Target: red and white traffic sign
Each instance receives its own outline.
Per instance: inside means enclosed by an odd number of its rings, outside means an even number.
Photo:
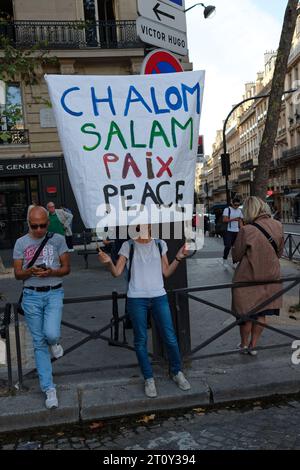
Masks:
[[[169,52],[164,50],[159,49],[153,51],[146,56],[142,64],[141,70],[141,74],[157,74],[166,73],[183,72],[183,68],[179,60],[174,55]]]

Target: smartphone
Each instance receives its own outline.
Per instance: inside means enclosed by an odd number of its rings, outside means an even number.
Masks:
[[[36,265],[37,268],[45,270],[47,269],[47,267],[45,263],[41,263],[41,264]]]

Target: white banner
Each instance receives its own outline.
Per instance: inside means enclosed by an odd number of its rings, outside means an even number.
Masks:
[[[48,86],[69,177],[83,222],[87,228],[95,228],[101,225],[121,225],[175,221],[190,219],[191,215],[185,206],[193,204],[195,168],[197,153],[200,115],[201,111],[204,85],[204,71],[132,76],[111,76],[45,75]]]

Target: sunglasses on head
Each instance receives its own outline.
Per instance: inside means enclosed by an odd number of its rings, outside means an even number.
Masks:
[[[30,224],[31,229],[36,230],[39,228],[44,229],[46,228],[48,224],[46,223],[42,224]]]

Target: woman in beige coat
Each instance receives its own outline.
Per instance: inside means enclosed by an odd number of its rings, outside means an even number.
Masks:
[[[283,253],[284,242],[283,225],[279,222],[272,219],[269,207],[262,199],[253,196],[246,198],[243,207],[244,220],[246,224],[240,231],[232,251],[233,263],[239,263],[234,276],[233,282],[250,281],[267,281],[280,279],[280,266],[279,259]],[[243,316],[282,289],[281,284],[269,284],[248,287],[234,288],[232,293],[233,303],[233,310]],[[257,355],[255,348],[264,326],[246,320],[240,327],[241,344],[239,346],[241,352]],[[281,296],[256,312],[254,317],[264,324],[268,315],[278,315],[282,306]],[[269,241],[266,234],[270,235],[275,243]],[[267,233],[262,233],[261,228]]]

